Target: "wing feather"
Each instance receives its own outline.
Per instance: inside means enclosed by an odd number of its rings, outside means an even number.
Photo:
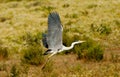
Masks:
[[[61,48],[62,46],[62,26],[59,15],[57,14],[59,13],[53,12],[49,14],[48,19],[48,31],[47,40],[48,48],[53,50],[54,51],[55,51]]]
[[[43,33],[42,36],[42,40],[44,47],[48,48],[47,39],[47,35]]]

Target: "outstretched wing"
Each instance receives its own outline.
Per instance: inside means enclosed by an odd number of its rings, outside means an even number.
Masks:
[[[49,14],[48,19],[48,29],[47,40],[48,48],[53,50],[54,51],[55,51],[61,48],[62,46],[62,26],[59,15],[57,14],[59,13],[53,12]]]
[[[43,33],[42,35],[42,39],[43,45],[47,48],[48,48],[47,39],[47,35]]]

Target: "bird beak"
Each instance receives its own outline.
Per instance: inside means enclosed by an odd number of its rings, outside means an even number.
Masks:
[[[78,41],[81,43],[85,42],[87,41]]]

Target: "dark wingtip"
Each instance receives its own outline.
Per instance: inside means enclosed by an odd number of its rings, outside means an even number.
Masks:
[[[42,55],[46,55],[48,54],[53,50],[49,49]]]
[[[51,11],[53,12],[50,12],[49,16],[53,16],[54,15],[59,16],[59,14],[55,11]]]

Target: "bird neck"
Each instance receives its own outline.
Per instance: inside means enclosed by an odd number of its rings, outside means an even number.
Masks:
[[[65,47],[65,45],[63,49],[65,50],[69,50],[73,48],[75,44],[81,43],[79,42],[73,42],[70,47]]]

